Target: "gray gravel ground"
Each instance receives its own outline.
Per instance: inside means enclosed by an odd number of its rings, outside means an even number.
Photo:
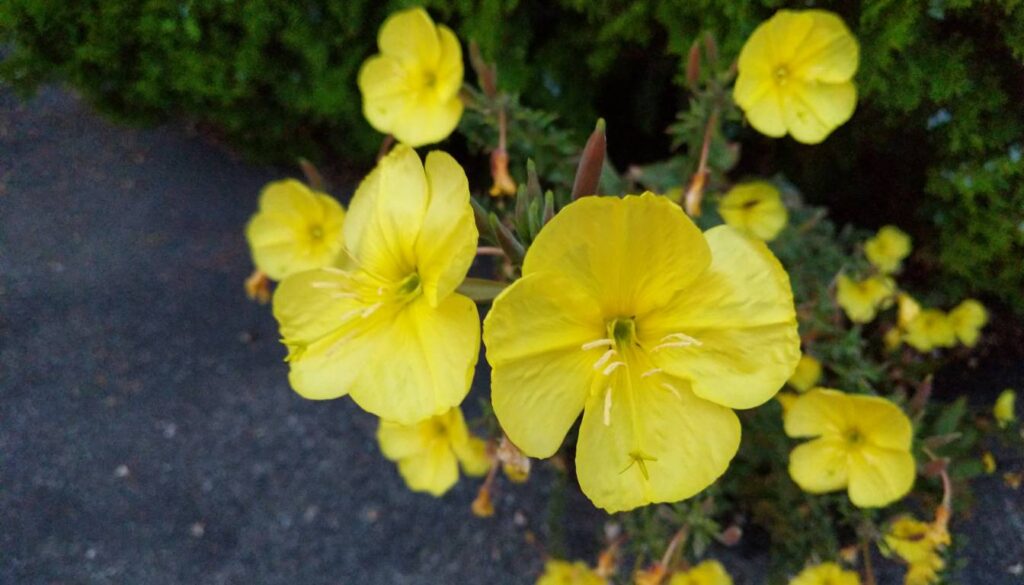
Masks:
[[[382,460],[373,439],[374,421],[347,401],[305,402],[287,388],[283,355],[269,311],[247,302],[239,286],[251,267],[241,233],[261,185],[289,171],[248,165],[178,126],[136,131],[110,125],[70,94],[50,87],[26,104],[0,91],[0,584],[498,584],[533,583],[541,556],[526,534],[542,531],[548,496],[535,481],[527,487],[504,486],[495,519],[476,520],[467,509],[474,489],[465,483],[440,500],[408,493],[392,465]],[[972,564],[961,582],[983,585],[1023,582],[1005,570],[1024,559],[1020,496],[987,479],[975,520],[970,523]],[[570,544],[586,555],[596,514],[566,517]],[[738,583],[753,582],[757,563],[740,569]]]

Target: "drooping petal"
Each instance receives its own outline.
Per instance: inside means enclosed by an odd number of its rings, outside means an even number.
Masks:
[[[346,248],[359,268],[382,279],[398,281],[410,274],[416,267],[415,246],[428,205],[428,183],[419,157],[413,149],[405,145],[397,145],[358,186],[350,206],[344,233]]]
[[[429,201],[415,249],[423,291],[431,305],[435,306],[457,288],[464,279],[475,256],[478,234],[469,200],[470,196],[467,178],[461,166],[447,153],[435,151],[428,154],[424,167],[429,188]]]
[[[363,366],[357,382],[349,393],[360,407],[386,420],[409,424],[444,412],[460,403],[468,391],[479,349],[479,317],[475,304],[463,295],[448,295],[435,309],[421,295],[393,315],[384,314],[373,324],[372,335],[378,342],[377,350]]]
[[[836,83],[822,83],[814,81],[800,82],[794,80],[792,87],[783,93],[783,106],[787,128],[795,140],[807,144],[816,144],[822,142],[833,130],[847,121],[852,115],[856,106],[856,89],[852,82]]]
[[[726,225],[708,230],[706,237],[712,253],[711,265],[701,278],[683,290],[662,310],[648,316],[641,316],[637,327],[642,344],[651,351],[656,364],[667,372],[690,381],[696,394],[704,399],[733,408],[752,408],[770,399],[793,373],[800,356],[799,339],[789,279],[782,266],[763,243],[745,237]],[[675,342],[686,337],[693,341]]]
[[[805,491],[816,494],[825,493],[841,489],[847,486],[849,479],[846,448],[844,443],[831,439],[820,438],[799,445],[790,453],[789,472],[794,481]]]
[[[408,68],[426,65],[433,67],[438,63],[441,53],[441,45],[436,26],[427,12],[421,8],[414,8],[394,13],[386,19],[378,34],[378,46],[383,54],[396,58]]]
[[[487,349],[487,358],[492,367],[492,403],[499,421],[512,442],[530,457],[550,457],[557,450],[569,429],[581,412],[595,372],[593,366],[610,347],[606,345],[584,350],[583,345],[605,336],[602,316],[595,300],[573,282],[558,274],[533,273],[515,282],[497,297],[484,323],[484,338]]]
[[[686,382],[663,375],[644,377],[641,373],[622,368],[612,386],[610,401],[605,391],[595,392],[588,399],[580,429],[576,458],[577,473],[582,491],[597,506],[611,513],[635,508],[649,503],[678,501],[692,496],[704,489],[724,473],[739,446],[741,425],[733,411],[698,397],[691,392]]]
[[[849,460],[849,497],[854,505],[864,508],[885,506],[898,500],[907,494],[913,486],[916,473],[914,458],[908,451],[887,449],[867,446],[852,453]]]
[[[458,482],[458,461],[454,454],[446,443],[441,440],[434,440],[427,449],[418,455],[402,459],[398,462],[399,472],[411,490],[428,493],[439,498]]]
[[[678,206],[665,198],[645,193],[639,196],[627,196],[623,199],[607,197],[584,197],[567,206],[546,225],[528,251],[523,268],[524,275],[540,272],[559,273],[583,286],[601,305],[606,316],[626,316],[648,312],[668,302],[674,293],[699,277],[710,262],[710,251],[699,230]]]

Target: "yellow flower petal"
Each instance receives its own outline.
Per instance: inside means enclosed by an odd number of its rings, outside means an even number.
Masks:
[[[385,55],[375,55],[366,60],[362,65],[358,74],[357,83],[363,96],[363,113],[373,128],[382,133],[390,133],[399,118],[403,116],[410,101],[407,97],[407,82],[401,62],[395,58]]]
[[[606,585],[607,581],[599,576],[588,566],[584,563],[579,561],[570,563],[566,561],[556,560],[548,560],[544,572],[535,585]]]
[[[822,367],[820,362],[812,356],[807,354],[803,354],[800,359],[793,374],[788,381],[789,384],[801,392],[805,392],[818,384],[822,374]]]
[[[1015,408],[1016,396],[1016,392],[1011,389],[1005,389],[998,397],[993,408],[993,414],[1000,428],[1004,428],[1016,420]]]
[[[488,349],[487,357],[492,366],[492,401],[495,412],[512,442],[530,457],[546,458],[554,454],[583,408],[592,377],[596,375],[593,366],[607,347],[584,351],[581,346],[606,335],[600,326],[603,320],[597,303],[570,281],[556,274],[531,274],[517,281],[500,294],[487,316],[484,326],[484,340]]]
[[[913,456],[906,450],[901,451],[870,446],[860,449],[851,456],[849,463],[849,496],[852,503],[861,508],[886,506],[900,499],[910,491],[914,484],[916,469]]]
[[[947,315],[943,311],[935,309],[924,309],[913,319],[907,325],[906,330],[905,341],[917,350],[925,352],[938,347],[943,348],[953,347],[956,342],[956,333]]]
[[[899,270],[903,260],[911,252],[911,241],[909,236],[894,226],[888,225],[882,227],[875,236],[865,242],[864,249],[869,262],[884,273],[891,273]]]
[[[973,299],[967,299],[962,302],[949,313],[949,322],[960,342],[969,347],[973,347],[977,342],[980,335],[980,331],[988,321],[988,314],[984,306],[979,302]]]
[[[789,472],[794,481],[806,492],[816,494],[825,493],[845,488],[849,481],[847,457],[847,451],[843,442],[820,438],[802,444],[793,449],[790,455]]]
[[[822,83],[817,81],[799,82],[794,80],[793,85],[783,93],[782,106],[788,131],[796,141],[808,144],[816,144],[821,142],[836,128],[849,120],[855,109],[857,98],[855,86],[851,82],[839,83]]]
[[[627,510],[649,503],[678,501],[692,496],[704,489],[723,474],[739,446],[740,424],[732,410],[694,396],[684,381],[665,376],[643,377],[638,371],[621,374],[628,384],[614,384],[608,388],[597,387],[590,397],[584,413],[576,456],[577,475],[583,492],[597,506],[611,513]]]
[[[479,340],[479,316],[474,302],[463,296],[453,293],[433,309],[423,297],[412,302],[389,319],[382,318],[366,336],[376,341],[377,359],[386,356],[387,363],[377,367],[362,366],[358,381],[348,392],[361,408],[384,419],[408,424],[443,412],[460,403],[468,391],[478,354]]]
[[[458,444],[453,444],[453,449],[460,463],[465,474],[472,477],[479,477],[485,475],[491,467],[491,460],[487,452],[487,443],[476,437],[470,436],[466,442]]]
[[[806,568],[799,574],[790,581],[789,585],[860,585],[859,575],[855,572],[842,569],[838,564],[829,562]]]
[[[447,27],[443,25],[437,25],[441,51],[438,65],[436,85],[436,92],[440,99],[447,99],[456,98],[461,90],[464,74],[464,68],[461,45],[453,32]]]
[[[392,14],[385,21],[378,34],[378,45],[382,53],[400,60],[408,67],[422,63],[435,64],[441,59],[441,44],[434,22],[426,11],[421,8],[413,8]]]
[[[746,234],[765,241],[772,241],[786,225],[788,218],[788,213],[781,199],[778,189],[766,181],[756,181],[733,187],[720,201],[718,209],[724,221],[732,227]]]
[[[390,131],[398,141],[414,146],[419,146],[439,142],[452,133],[457,126],[464,110],[464,104],[458,97],[447,99],[442,99],[430,94],[425,94],[409,104],[402,114],[396,118],[395,127]]]
[[[469,435],[461,410],[455,407],[442,414],[408,425],[384,421],[379,424],[377,438],[385,457],[398,463],[399,471],[411,489],[430,493],[438,497],[448,491],[458,481],[458,463],[462,463],[468,475],[479,475],[485,472],[488,466],[485,455],[482,471],[477,452],[483,442]]]
[[[403,459],[398,462],[399,472],[411,490],[428,493],[436,497],[440,497],[454,486],[458,480],[458,463],[456,457],[448,447],[442,443],[437,442],[426,451],[418,456]]]
[[[836,300],[851,321],[858,323],[867,323],[874,319],[879,309],[891,306],[893,296],[896,291],[895,283],[890,278],[875,276],[859,281],[854,281],[844,274],[840,274],[837,279],[837,285]]]
[[[794,63],[794,74],[800,77],[813,79],[829,83],[843,83],[853,78],[859,66],[859,46],[855,38],[842,20],[834,13],[823,10],[810,10],[806,11],[814,20],[814,24],[801,43],[800,56]]]
[[[689,570],[673,575],[667,585],[733,585],[732,579],[720,562],[713,560],[708,560],[700,563]]]
[[[461,166],[449,154],[435,151],[428,154],[424,165],[429,191],[429,200],[420,233],[415,246],[424,293],[431,304],[435,305],[454,291],[463,280],[475,256],[478,234],[469,200],[470,196],[467,178]]]
[[[690,381],[696,394],[708,400],[733,408],[752,408],[770,399],[792,374],[800,354],[796,320],[789,279],[781,265],[763,243],[745,238],[730,227],[720,226],[705,233],[712,252],[711,265],[698,281],[680,291],[671,304],[642,321],[641,340],[646,346],[655,347],[675,332],[681,332],[700,343],[679,347],[668,347],[654,354],[655,364],[667,372]]]
[[[547,224],[531,246],[523,267],[523,275],[539,272],[559,273],[580,284],[599,300],[603,311],[610,315],[645,314],[667,303],[676,292],[699,277],[710,262],[710,250],[700,231],[678,206],[665,198],[646,193],[621,199],[610,197],[585,197],[566,207]]]

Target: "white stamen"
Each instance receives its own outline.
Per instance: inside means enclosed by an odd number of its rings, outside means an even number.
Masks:
[[[651,376],[662,372],[662,369],[658,368],[654,368],[652,369],[647,371],[641,374],[641,378],[646,378]]]
[[[682,400],[681,396],[678,390],[673,385],[666,383],[662,383],[662,387],[668,390],[678,399]]]
[[[700,341],[692,337],[682,333],[675,333],[664,336],[660,341],[663,342],[655,346],[651,351],[654,352],[669,348],[680,348],[694,346],[699,346],[703,345]]]
[[[606,390],[605,401],[604,399],[603,421],[605,426],[610,426],[611,407],[612,405],[612,387],[609,386]]]
[[[599,339],[585,343],[580,348],[585,351],[598,348],[605,347],[614,345],[612,339]]]
[[[349,274],[345,271],[341,269],[334,267],[325,267],[321,269],[323,270],[330,273],[342,275],[346,275]]]
[[[615,349],[609,349],[596,361],[593,367],[594,370],[598,370],[604,367],[605,365],[617,352]]]
[[[341,283],[328,281],[315,281],[310,283],[310,287],[320,289],[329,288],[339,288],[341,285]]]
[[[355,293],[350,293],[332,292],[329,296],[335,299],[355,299],[359,296]]]
[[[379,296],[383,296],[385,291],[384,287],[378,287],[377,291],[377,295]]]
[[[624,361],[615,361],[610,364],[604,369],[602,373],[606,376],[610,375],[611,373],[615,371],[618,367],[626,365]]]
[[[359,314],[364,320],[377,312],[377,309],[385,304],[382,302],[377,302],[361,310],[363,311]]]

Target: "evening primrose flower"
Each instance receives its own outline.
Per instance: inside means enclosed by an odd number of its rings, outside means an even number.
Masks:
[[[837,279],[837,287],[836,298],[838,303],[850,320],[856,323],[866,323],[872,321],[877,314],[878,310],[890,305],[895,291],[895,284],[891,278],[882,276],[872,276],[860,281],[855,281],[841,273]]]
[[[331,265],[336,261],[343,248],[342,231],[345,213],[340,204],[328,195],[313,191],[300,181],[289,179],[270,183],[261,192],[258,211],[250,220],[246,228],[246,235],[256,269],[273,280],[279,281],[293,274]]]
[[[469,434],[460,408],[456,407],[443,414],[409,425],[381,421],[377,433],[377,438],[385,457],[397,463],[401,475],[412,491],[425,492],[437,497],[447,492],[458,480],[460,463],[465,474],[472,476],[483,476],[490,467],[490,461],[486,454],[486,442]]]
[[[580,561],[572,562],[557,560],[548,560],[544,572],[535,585],[606,585],[607,581],[596,573],[587,565]]]
[[[948,313],[949,322],[958,340],[967,347],[975,346],[980,335],[980,331],[988,321],[988,314],[984,306],[975,299],[966,299]]]
[[[956,342],[956,333],[947,314],[939,309],[923,309],[907,324],[904,339],[907,343],[919,351],[926,352],[939,347],[953,347]]]
[[[912,431],[910,420],[894,403],[879,397],[848,394],[833,389],[817,388],[799,397],[784,415],[785,434],[793,438],[814,438],[794,448],[790,456],[789,471],[794,481],[806,492],[817,494],[830,492],[846,488],[853,505],[864,508],[881,507],[900,499],[910,491],[915,479],[915,462],[911,453]]]
[[[859,50],[857,41],[837,14],[821,10],[781,10],[756,28],[742,49],[738,63],[738,73],[733,96],[752,126],[762,134],[772,137],[782,137],[788,133],[799,142],[809,144],[820,143],[834,130],[850,118],[855,108],[857,97],[852,79],[858,68]]]
[[[363,63],[358,75],[358,85],[362,94],[364,115],[371,125],[380,132],[393,135],[400,142],[416,147],[441,141],[455,130],[463,111],[463,104],[459,96],[464,74],[461,47],[454,33],[443,25],[436,25],[423,8],[414,8],[392,14],[383,24],[378,35],[380,54],[372,56]]]
[[[726,571],[722,564],[714,560],[708,560],[700,563],[689,570],[678,573],[672,576],[667,585],[733,585],[733,581],[730,575]]]
[[[993,414],[1000,428],[1004,428],[1016,420],[1015,410],[1016,392],[1011,389],[1005,389],[998,397],[993,408]]]
[[[478,235],[469,201],[468,183],[464,171],[453,158],[442,152],[430,152],[424,165],[414,150],[400,144],[362,181],[352,200],[344,232],[346,265],[304,272],[285,279],[274,294],[273,307],[288,354],[291,387],[309,399],[330,399],[350,394],[360,407],[386,420],[409,424],[443,413],[460,403],[469,388],[479,348],[479,317],[474,301],[454,291],[463,280],[475,254]]]
[[[836,563],[829,562],[806,568],[789,582],[789,585],[860,585],[859,575],[856,572],[845,570]]]
[[[812,356],[807,354],[803,354],[800,359],[792,376],[789,378],[788,383],[799,391],[804,392],[817,385],[822,375],[822,367],[820,362]]]
[[[905,577],[905,585],[928,585],[938,581],[938,574],[946,566],[940,551],[951,542],[948,531],[943,527],[917,520],[909,516],[902,516],[893,522],[883,537],[884,551],[897,556],[907,563],[908,567]]]
[[[723,474],[739,445],[740,427],[733,408],[753,408],[770,399],[792,373],[800,354],[791,288],[784,269],[763,243],[746,237],[726,225],[702,233],[675,203],[647,192],[637,197],[585,197],[568,205],[547,224],[527,252],[520,279],[500,293],[485,321],[484,337],[492,370],[492,400],[495,414],[509,438],[527,455],[544,459],[554,454],[582,410],[583,414],[576,450],[576,468],[581,489],[596,505],[613,513],[654,502],[673,502],[693,496]]]
[[[902,262],[909,254],[911,250],[911,238],[896,226],[886,225],[879,230],[875,236],[867,240],[864,246],[865,253],[869,262],[881,272],[885,274],[896,272],[900,269]]]
[[[720,201],[718,209],[724,221],[729,225],[742,232],[765,241],[772,241],[787,224],[788,214],[777,188],[765,181],[757,181],[733,187]]]

